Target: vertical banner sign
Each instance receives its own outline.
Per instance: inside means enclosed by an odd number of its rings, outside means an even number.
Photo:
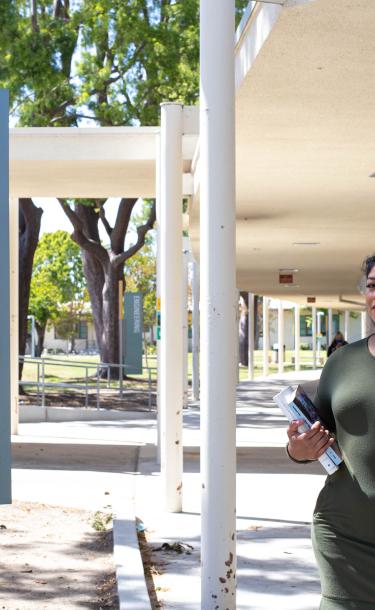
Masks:
[[[157,299],[157,337],[156,337],[158,341],[161,339],[161,300],[159,296]]]
[[[142,293],[134,293],[126,292],[124,300],[124,348],[124,362],[126,374],[142,374],[142,350],[143,328],[143,302]]]
[[[0,230],[1,234],[0,241],[0,274],[1,290],[0,294],[1,304],[0,329],[0,385],[1,389],[0,412],[0,504],[6,504],[11,503],[11,456],[10,433],[10,268],[9,245],[9,111],[8,92],[0,89]]]

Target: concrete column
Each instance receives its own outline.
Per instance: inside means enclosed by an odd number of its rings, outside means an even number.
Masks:
[[[300,370],[300,306],[296,303],[294,310],[294,334],[295,340],[294,344],[295,370],[298,371]]]
[[[317,312],[316,307],[312,307],[311,309],[312,313],[312,341],[313,363],[313,368],[316,369],[317,365],[317,352],[316,348],[317,340]]]
[[[234,110],[234,54],[235,0],[223,0],[218,11],[217,0],[200,0],[201,73],[200,94],[201,234],[200,238],[201,292],[201,412],[202,434],[201,466],[202,478],[202,536],[201,540],[202,584],[201,608],[205,610],[223,609],[235,610],[236,606],[236,519],[235,515],[236,497],[235,481],[236,477],[236,365],[237,361],[235,227],[235,133]]]
[[[334,334],[333,331],[333,321],[332,308],[328,308],[328,331],[327,336],[328,342],[328,346],[332,343]]]
[[[193,400],[199,400],[199,361],[200,337],[199,318],[200,314],[199,305],[199,294],[200,290],[199,271],[199,265],[195,260],[192,264],[192,303],[193,307],[192,316],[192,380]]]
[[[10,370],[11,392],[11,434],[18,434],[19,414],[19,388],[18,384],[19,374],[19,367],[18,363],[19,357],[19,205],[17,197],[11,197],[9,201],[10,254]]]
[[[255,340],[255,323],[254,325],[255,318],[255,314],[254,307],[255,299],[254,294],[249,292],[248,295],[248,379],[253,381],[254,377],[254,362]]]
[[[160,313],[161,273],[161,147],[160,134],[157,134],[155,139],[156,155],[156,165],[155,169],[156,179],[156,222],[157,226],[156,239],[156,293],[157,307],[156,316],[157,326],[160,331]],[[161,360],[160,337],[157,333],[156,341],[157,357],[157,449],[158,463],[161,464],[161,402],[160,398],[161,388]]]
[[[183,407],[187,407],[188,403],[188,273],[190,250],[189,238],[184,236],[183,239],[183,254],[182,285],[182,321],[183,343]]]
[[[269,363],[268,359],[269,353],[269,301],[267,297],[263,296],[263,376],[267,376],[269,372]]]
[[[279,300],[278,313],[278,372],[283,374],[284,370],[284,313],[283,304],[281,300]]]
[[[182,433],[183,379],[182,295],[182,106],[178,104],[162,104],[161,109],[161,259],[161,282],[160,289],[161,307],[160,374],[161,382],[160,389],[161,411],[161,471],[165,504],[165,509],[170,512],[180,512],[182,508],[182,481],[183,459]]]
[[[18,300],[14,302],[14,290],[10,296],[10,284],[18,286],[18,278],[10,277],[10,233],[18,248],[18,232],[15,237],[12,233],[14,226],[10,227],[9,202],[9,119],[8,92],[0,89],[0,231],[1,235],[0,244],[0,265],[1,287],[0,295],[1,303],[0,330],[0,383],[1,391],[0,414],[0,504],[7,504],[11,502],[11,445],[10,441],[11,425],[11,410],[15,411],[14,394],[14,358],[18,351],[18,344],[15,355],[14,348],[11,353],[10,341],[14,345],[14,337],[10,338],[13,329],[11,329],[10,310],[18,312]],[[13,371],[11,380],[11,362]],[[16,366],[18,380],[18,365],[17,368]]]
[[[349,315],[351,313],[347,310],[345,310],[344,313],[344,337],[347,342],[349,342]]]

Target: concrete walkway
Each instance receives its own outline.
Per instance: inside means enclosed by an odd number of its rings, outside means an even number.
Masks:
[[[42,502],[96,510],[112,504],[116,513],[116,553],[122,608],[143,610],[150,607],[145,592],[134,527],[134,514],[145,524],[152,547],[157,548],[164,542],[180,542],[193,546],[190,554],[155,550],[153,557],[164,564],[163,574],[156,578],[156,586],[165,608],[200,610],[200,541],[199,410],[196,404],[186,410],[184,418],[184,487],[183,514],[163,514],[159,470],[156,459],[156,422],[153,414],[126,414],[118,420],[29,423],[20,424],[20,434],[13,439],[14,466],[13,475],[13,494],[15,499]],[[317,610],[319,603],[319,584],[310,543],[309,525],[316,496],[326,478],[319,464],[299,466],[291,462],[284,453],[286,422],[272,402],[272,396],[286,385],[310,381],[320,374],[316,371],[311,373],[292,374],[242,383],[238,389],[237,422],[238,469],[237,482],[238,587],[237,604],[238,610]]]

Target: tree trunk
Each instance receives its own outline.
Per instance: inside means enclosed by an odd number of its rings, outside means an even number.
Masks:
[[[42,354],[44,347],[44,341],[46,328],[46,324],[44,325],[40,325],[40,324],[36,322],[35,326],[37,333],[37,342],[35,348],[35,353],[36,357],[40,358]]]
[[[27,336],[27,320],[30,291],[34,254],[38,243],[42,212],[44,211],[40,208],[36,207],[30,198],[21,198],[19,201],[19,352],[20,356],[24,356],[25,352]],[[19,379],[22,378],[23,363],[19,363]]]
[[[248,366],[248,300],[248,292],[240,292],[240,308],[239,331],[239,355],[240,363],[244,366]]]
[[[119,365],[119,326],[118,319],[119,293],[119,281],[123,280],[123,290],[125,290],[124,271],[124,265],[126,260],[137,253],[144,244],[146,234],[153,227],[155,220],[155,204],[153,204],[148,220],[142,225],[137,228],[137,241],[125,251],[125,237],[127,232],[132,211],[137,199],[122,199],[120,203],[115,224],[113,228],[108,223],[103,208],[104,202],[100,200],[95,200],[95,206],[76,203],[73,208],[63,200],[59,200],[64,211],[72,223],[74,230],[72,238],[80,246],[83,259],[83,266],[91,302],[94,325],[99,349],[101,362]],[[98,228],[98,221],[101,220],[110,239],[110,249],[105,248],[101,243]],[[118,367],[113,367],[111,374],[112,378],[118,377]]]

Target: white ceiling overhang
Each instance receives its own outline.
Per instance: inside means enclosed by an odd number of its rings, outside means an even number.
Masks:
[[[237,128],[237,284],[240,289],[303,300],[305,295],[317,295],[323,303],[339,305],[339,297],[361,301],[357,286],[360,278],[360,264],[364,256],[375,251],[374,225],[375,179],[370,177],[375,171],[375,71],[374,67],[375,47],[375,2],[371,0],[317,0],[308,5],[290,8],[258,3],[237,45],[237,92],[236,96]],[[199,251],[198,228],[198,205],[193,204],[191,215],[191,230],[195,251]],[[294,287],[279,285],[279,268],[300,270],[294,275]]]

